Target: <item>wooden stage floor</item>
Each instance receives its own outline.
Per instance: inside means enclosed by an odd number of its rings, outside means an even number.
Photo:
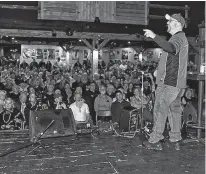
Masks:
[[[104,135],[106,136],[100,136],[97,140],[87,136],[76,139],[74,136],[48,139],[41,141],[45,144],[47,149],[51,152],[53,156],[47,154],[43,148],[38,149],[28,156],[26,155],[33,147],[29,147],[0,158],[0,174],[186,174],[184,173],[193,174],[205,174],[205,150],[204,145],[194,140],[184,140],[181,145],[181,151],[177,151],[167,143],[165,142],[163,151],[158,151],[148,150],[141,146],[141,142],[138,136],[133,139]],[[28,141],[28,138],[23,137],[19,138],[13,138],[12,141],[3,137],[0,141],[0,154],[10,149],[18,147]]]

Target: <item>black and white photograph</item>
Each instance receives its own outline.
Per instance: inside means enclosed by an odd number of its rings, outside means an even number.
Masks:
[[[54,0],[52,1],[0,1],[0,174],[205,174],[205,107],[206,103],[205,86],[206,63],[205,48],[205,1],[62,1]]]

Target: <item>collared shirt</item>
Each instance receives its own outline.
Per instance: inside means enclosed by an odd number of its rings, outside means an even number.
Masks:
[[[81,108],[76,106],[76,103],[75,102],[71,104],[70,107],[73,113],[75,121],[86,121],[87,114],[90,114],[88,105],[85,103],[84,102]]]
[[[111,107],[112,101],[111,97],[110,97],[106,95],[101,95],[101,94],[97,96],[94,103],[94,108],[96,112],[102,110],[100,111],[104,111],[108,110],[107,111],[111,110]]]
[[[187,73],[188,50],[188,41],[186,37],[184,32],[178,32],[172,36],[169,40],[168,42],[163,39],[159,36],[157,35],[154,39],[154,41],[160,45],[163,49],[164,50],[161,57],[160,58],[159,64],[157,70],[156,84],[160,85],[162,84],[180,88],[184,88],[186,87]]]

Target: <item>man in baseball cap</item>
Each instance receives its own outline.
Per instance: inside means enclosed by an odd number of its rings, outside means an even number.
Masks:
[[[145,147],[149,149],[162,150],[161,140],[164,139],[163,133],[164,131],[166,119],[168,118],[171,129],[169,133],[170,141],[174,146],[176,150],[180,150],[180,140],[182,139],[180,129],[181,131],[181,98],[183,95],[187,80],[187,72],[188,50],[188,41],[183,30],[184,25],[185,27],[185,20],[180,14],[176,14],[170,15],[166,14],[165,17],[168,21],[167,22],[167,32],[172,35],[168,41],[156,34],[152,31],[148,29],[144,29],[145,33],[145,37],[148,37],[152,39],[164,50],[158,64],[156,79],[157,88],[155,94],[155,102],[153,110],[154,122],[153,131],[150,135],[148,142],[144,142]]]
[[[174,14],[170,16],[171,15],[166,14],[165,17],[168,21],[171,20],[173,20],[179,22],[182,26],[183,28],[185,25],[185,19],[180,15],[182,14]]]

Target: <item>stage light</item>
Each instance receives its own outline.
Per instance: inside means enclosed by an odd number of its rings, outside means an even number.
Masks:
[[[52,37],[56,37],[57,36],[56,31],[57,30],[52,30]]]
[[[100,21],[99,17],[95,17],[94,23],[100,23]]]
[[[71,28],[67,28],[66,31],[66,33],[68,36],[72,36],[73,34],[73,30]]]
[[[129,44],[132,42],[128,41],[128,45]]]
[[[12,37],[12,41],[13,40],[16,38]]]

